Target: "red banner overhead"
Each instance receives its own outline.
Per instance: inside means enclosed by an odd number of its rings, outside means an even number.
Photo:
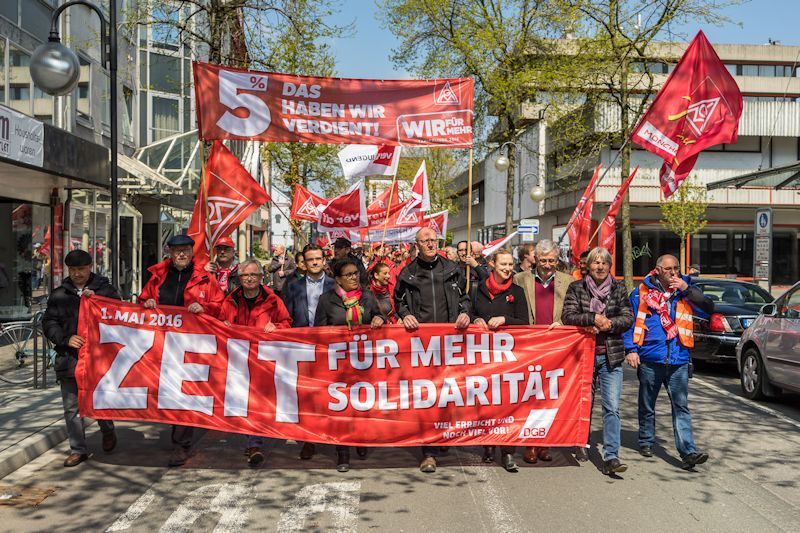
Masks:
[[[495,445],[584,446],[588,437],[594,337],[576,328],[516,327],[493,332],[473,326],[457,331],[452,324],[429,324],[410,334],[400,326],[385,326],[381,329],[332,327],[286,329],[267,334],[252,327],[228,327],[215,319],[170,306],[148,311],[141,306],[93,296],[81,301],[79,334],[86,339],[76,371],[81,415],[97,418],[172,423],[292,440],[368,446],[454,445],[477,444]]]
[[[467,78],[420,80],[370,80],[312,77],[244,70],[194,62],[194,74],[198,123],[201,139],[252,139],[275,142],[302,142],[306,143],[468,147],[472,145],[473,93],[473,79]]]

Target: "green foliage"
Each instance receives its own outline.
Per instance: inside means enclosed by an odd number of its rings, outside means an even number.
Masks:
[[[705,213],[708,205],[707,189],[703,186],[693,184],[687,179],[679,187],[673,195],[659,203],[663,219],[660,222],[665,228],[679,237],[681,241],[685,241],[686,236],[696,234],[706,225],[707,221]]]

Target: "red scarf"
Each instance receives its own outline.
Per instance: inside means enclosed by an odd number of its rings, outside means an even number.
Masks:
[[[372,280],[370,284],[370,290],[373,294],[378,295],[384,295],[389,293],[390,288],[389,284],[385,285],[381,285]]]
[[[494,272],[486,279],[486,286],[490,295],[490,299],[494,300],[494,297],[507,291],[512,284],[513,280],[510,276],[504,283],[498,283],[495,279]]]
[[[346,324],[350,329],[355,325],[359,325],[363,324],[363,316],[364,310],[360,304],[360,300],[362,296],[362,291],[360,287],[351,291],[345,291],[340,285],[336,284],[334,287],[336,294],[341,298],[346,311]]]
[[[231,274],[238,268],[238,264],[234,261],[229,268],[225,268],[218,266],[217,273],[217,278],[219,287],[223,292],[227,291],[229,279]]]

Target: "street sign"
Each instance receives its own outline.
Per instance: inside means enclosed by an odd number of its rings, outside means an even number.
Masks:
[[[533,239],[527,240],[525,239],[525,235],[539,235],[539,219],[522,219],[517,227],[518,232],[523,238],[523,242],[533,242]]]
[[[771,283],[772,213],[771,208],[761,208],[756,211],[755,218],[754,241],[754,260],[753,275],[754,281],[770,291]]]

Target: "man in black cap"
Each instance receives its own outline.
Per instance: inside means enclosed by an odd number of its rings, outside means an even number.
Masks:
[[[213,275],[193,261],[193,251],[194,241],[186,235],[177,235],[170,238],[167,243],[170,254],[169,258],[148,268],[152,275],[139,296],[139,302],[143,303],[145,308],[153,309],[160,305],[167,305],[184,307],[191,313],[206,313],[216,318],[224,298],[224,294]],[[173,451],[167,466],[181,466],[186,462],[191,454],[194,427],[173,425],[172,430]]]
[[[66,255],[65,262],[68,269],[68,276],[58,288],[50,295],[42,323],[45,335],[55,346],[56,355],[54,368],[60,385],[65,418],[70,446],[70,454],[64,462],[64,467],[73,467],[88,459],[88,453],[83,422],[78,410],[78,388],[74,373],[78,358],[78,351],[86,341],[77,334],[80,298],[95,295],[120,299],[119,291],[109,283],[109,279],[91,272],[92,258],[85,250],[73,250]],[[105,452],[110,452],[115,448],[117,441],[112,421],[98,420],[102,435],[102,447]]]
[[[352,245],[351,241],[342,237],[340,237],[335,240],[333,245],[334,253],[334,262],[347,258],[348,258],[354,261],[359,271],[359,279],[361,287],[368,287],[369,279],[365,268],[360,258],[351,253]]]

